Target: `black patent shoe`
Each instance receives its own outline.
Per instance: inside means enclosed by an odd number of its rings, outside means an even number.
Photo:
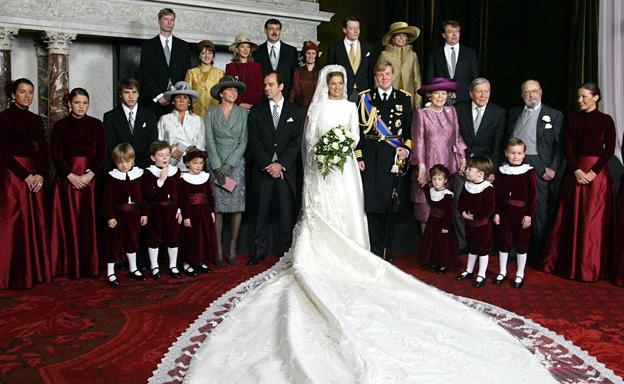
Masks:
[[[202,273],[208,273],[212,272],[212,269],[205,264],[201,264],[198,266],[198,270]]]
[[[142,274],[140,273],[138,269],[134,271],[130,271],[128,275],[129,278],[132,279],[139,281],[145,281],[146,279],[146,277]]]
[[[180,272],[178,268],[177,267],[173,267],[169,269],[171,277],[175,279],[179,279],[182,277]]]
[[[190,277],[196,277],[198,274],[199,273],[192,268],[193,267],[189,267],[185,269],[184,268],[184,272]]]
[[[108,283],[110,287],[116,288],[120,286],[120,284],[115,274],[114,273],[112,274],[107,276],[109,279],[108,278]],[[111,277],[115,277],[115,279],[114,280],[110,280],[110,276]]]
[[[502,284],[506,279],[506,275],[500,274],[498,274],[496,278],[493,280],[494,284],[498,286],[502,285]]]
[[[522,288],[524,284],[523,277],[521,277],[517,276],[516,279],[520,279],[520,281],[518,282],[514,280],[513,284],[512,282],[512,287],[515,288]]]
[[[486,281],[485,277],[479,276],[478,275],[473,284],[474,287],[479,288],[483,287],[486,283]]]
[[[465,271],[460,274],[456,276],[456,280],[463,280],[472,278],[473,274],[474,273],[470,272]]]
[[[159,268],[160,267],[154,267],[156,268],[152,268],[151,271],[153,279],[156,280],[160,279],[161,275]]]
[[[435,272],[440,275],[442,275],[446,273],[448,269],[446,266],[438,266],[440,267],[436,267]]]

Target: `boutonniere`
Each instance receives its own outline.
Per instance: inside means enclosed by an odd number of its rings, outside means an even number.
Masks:
[[[293,122],[294,121],[292,117],[291,117],[286,121],[289,122]]]
[[[549,115],[543,115],[542,117],[542,121],[547,122],[545,123],[550,123],[551,121],[551,119]]]

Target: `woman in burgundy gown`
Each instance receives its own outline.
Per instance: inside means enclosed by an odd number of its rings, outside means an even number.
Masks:
[[[566,117],[561,134],[561,139],[568,165],[561,189],[559,208],[555,220],[545,251],[542,267],[545,272],[551,272],[566,278],[589,282],[597,281],[609,272],[607,257],[610,253],[611,235],[613,228],[613,208],[612,181],[606,166],[615,152],[615,129],[612,117],[597,110],[597,104],[601,97],[600,89],[593,83],[585,83],[578,90],[578,104],[581,112],[571,114]]]
[[[94,201],[95,185],[95,175],[102,165],[105,157],[104,127],[101,121],[87,115],[89,104],[89,96],[86,90],[77,87],[69,93],[70,115],[54,123],[51,139],[52,159],[56,168],[56,178],[53,190],[53,202],[51,226],[51,245],[52,259],[58,274],[69,274],[74,278],[97,275],[99,270]]]
[[[34,98],[34,86],[28,79],[22,78],[14,81],[11,85],[12,106],[0,113],[0,141],[4,147],[0,154],[0,238],[0,289],[11,288],[31,288],[36,282],[50,281],[52,276],[49,254],[44,202],[42,188],[48,163],[48,152],[42,118],[28,110]]]
[[[262,101],[264,95],[263,90],[263,77],[261,64],[253,61],[250,53],[257,48],[257,45],[249,40],[246,34],[240,34],[235,37],[235,42],[229,46],[229,50],[235,54],[231,62],[226,65],[225,75],[234,77],[239,81],[243,82],[247,87],[246,92],[240,94],[235,103],[248,111],[255,105]]]

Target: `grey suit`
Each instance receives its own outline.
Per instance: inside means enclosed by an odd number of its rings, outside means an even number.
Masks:
[[[565,164],[560,139],[560,134],[563,121],[563,114],[557,110],[542,104],[537,119],[535,130],[537,155],[526,155],[525,162],[535,168],[537,179],[537,208],[532,221],[532,228],[530,252],[530,260],[534,262],[538,261],[539,253],[543,247],[543,243],[555,213],[557,192],[558,187]],[[523,112],[524,105],[510,109],[508,116],[507,138],[515,137],[516,125]],[[546,168],[553,169],[556,173],[555,179],[550,181],[543,180],[543,176]]]

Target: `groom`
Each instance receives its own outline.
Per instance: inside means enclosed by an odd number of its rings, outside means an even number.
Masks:
[[[267,99],[251,109],[248,119],[248,144],[252,159],[252,192],[253,200],[256,204],[255,247],[255,254],[251,256],[247,264],[256,265],[266,257],[269,232],[269,222],[272,206],[277,208],[276,214],[279,220],[279,231],[277,248],[279,256],[288,250],[291,244],[295,215],[296,184],[297,174],[296,159],[300,151],[303,129],[303,117],[300,107],[284,99],[282,92],[285,86],[278,72],[270,72],[264,78],[264,92]]]

